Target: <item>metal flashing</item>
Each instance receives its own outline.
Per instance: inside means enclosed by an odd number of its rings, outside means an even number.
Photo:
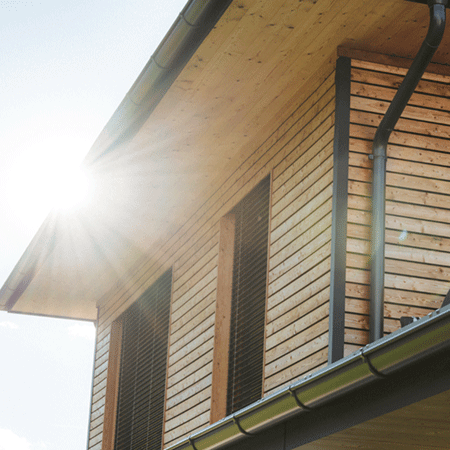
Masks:
[[[344,349],[345,313],[345,290],[347,226],[348,180],[349,150],[350,106],[350,85],[351,59],[346,57],[340,57],[336,64],[335,83],[336,89],[335,132],[333,154],[333,180],[332,213],[331,262],[330,284],[329,343],[328,362],[332,363],[342,358]]]

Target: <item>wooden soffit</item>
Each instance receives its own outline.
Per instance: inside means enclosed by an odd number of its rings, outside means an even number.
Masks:
[[[429,15],[427,6],[402,0],[235,0],[230,6],[182,71],[148,119],[131,141],[119,144],[89,167],[97,183],[97,194],[79,211],[58,221],[58,239],[50,255],[44,259],[33,278],[12,309],[16,311],[95,319],[95,307],[120,285],[124,284],[140,263],[159,265],[158,252],[162,245],[174,237],[225,179],[230,177],[309,92],[309,85],[318,72],[335,64],[338,47],[395,56],[403,59],[414,57],[428,30]],[[450,32],[446,32],[433,61],[445,66],[450,60]]]

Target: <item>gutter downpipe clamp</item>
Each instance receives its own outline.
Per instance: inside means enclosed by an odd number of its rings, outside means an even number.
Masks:
[[[383,337],[384,329],[384,283],[385,261],[385,204],[387,147],[390,135],[440,43],[442,39],[445,28],[447,0],[429,0],[428,5],[430,9],[430,22],[427,35],[412,64],[382,120],[376,132],[373,144],[373,151],[372,155],[373,163],[372,210],[372,232],[370,300],[369,341],[373,342]]]

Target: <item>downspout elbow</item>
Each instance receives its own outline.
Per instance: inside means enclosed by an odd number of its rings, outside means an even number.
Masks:
[[[447,0],[428,0],[430,11],[430,23],[427,35],[411,66],[381,122],[376,132],[373,144],[373,152],[371,156],[373,161],[372,212],[372,237],[371,260],[369,338],[371,342],[383,337],[384,323],[384,285],[385,251],[385,203],[387,147],[390,135],[410,98],[433,56],[442,39],[445,28]]]
[[[393,130],[392,128],[388,129],[385,127],[381,127],[381,123],[376,132],[373,143],[372,148],[372,152],[371,159],[383,158],[386,159],[387,155],[387,146],[390,135]]]
[[[441,42],[445,30],[446,20],[446,8],[449,0],[430,0],[428,3],[430,10],[430,23],[427,35],[425,39],[424,43],[430,47],[436,50],[439,46]]]

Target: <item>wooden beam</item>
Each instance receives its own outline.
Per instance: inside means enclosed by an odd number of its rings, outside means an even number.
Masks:
[[[216,422],[226,416],[228,375],[228,368],[231,314],[232,287],[234,250],[235,218],[233,214],[228,214],[221,219],[220,224],[220,235],[218,267],[217,294],[215,322],[214,348],[212,382],[211,423]]]

